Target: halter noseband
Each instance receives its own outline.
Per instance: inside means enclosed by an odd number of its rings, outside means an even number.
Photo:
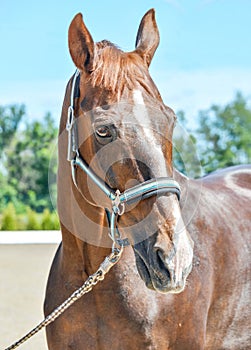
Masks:
[[[74,99],[76,95],[77,82],[79,79],[80,74],[79,70],[76,70],[72,83],[70,105],[68,109],[68,115],[66,129],[68,132],[68,147],[67,160],[71,163],[72,181],[78,189],[75,172],[77,166],[81,168],[91,179],[105,194],[111,201],[112,205],[112,209],[111,213],[106,207],[105,209],[110,229],[110,236],[113,241],[113,250],[115,245],[124,246],[130,245],[128,238],[122,239],[118,230],[116,222],[118,217],[124,214],[125,204],[130,204],[138,200],[142,200],[150,197],[156,195],[169,193],[176,194],[179,201],[180,197],[180,186],[174,179],[166,177],[162,177],[149,180],[139,184],[126,190],[122,193],[118,190],[114,191],[107,183],[98,177],[81,156],[79,152],[77,133],[77,128],[76,119],[74,113]]]

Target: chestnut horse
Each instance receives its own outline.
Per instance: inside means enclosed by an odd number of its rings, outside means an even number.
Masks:
[[[139,184],[150,184],[152,179],[169,179],[178,192],[178,184],[181,190],[180,202],[177,193],[156,191],[153,196],[138,198],[136,203],[125,205],[117,220],[116,235],[120,231],[122,245],[130,243],[124,250],[121,259],[110,271],[103,282],[98,284],[91,292],[80,299],[46,329],[49,350],[115,349],[120,350],[155,349],[159,350],[236,349],[251,349],[250,308],[250,288],[251,186],[251,166],[241,166],[219,171],[198,180],[189,179],[174,169],[172,163],[172,135],[175,122],[175,113],[164,104],[157,88],[151,78],[148,69],[160,41],[154,10],[150,10],[143,17],[137,34],[135,51],[124,52],[108,41],[94,42],[80,14],[76,15],[69,28],[69,48],[72,59],[79,71],[68,83],[62,110],[59,139],[58,208],[62,233],[62,240],[52,264],[46,292],[45,307],[46,316],[61,303],[93,273],[111,250],[112,244],[119,244],[118,239],[113,243],[108,234],[107,211],[111,210],[110,201],[75,160],[77,156],[91,168],[94,174],[110,188],[120,193]],[[73,112],[76,119],[69,127]],[[74,133],[67,134],[66,130],[75,129]]]

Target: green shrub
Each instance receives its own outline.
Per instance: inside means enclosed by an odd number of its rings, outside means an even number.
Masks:
[[[2,219],[1,230],[11,231],[16,230],[18,229],[17,220],[17,216],[15,208],[13,204],[14,203],[9,203],[5,209],[3,210]]]
[[[42,219],[41,226],[42,230],[58,230],[59,228],[59,222],[57,214],[54,212],[50,212],[49,209],[45,209],[42,214]]]
[[[58,216],[56,212],[52,212],[48,209],[44,209],[43,213],[38,213],[29,207],[25,207],[24,211],[21,213],[19,213],[19,208],[17,209],[15,205],[17,203],[9,203],[2,212],[0,219],[0,229],[8,231],[15,230],[59,230],[60,228]]]
[[[17,216],[17,230],[21,230],[22,231],[26,230],[27,222],[27,215],[25,214],[19,214],[17,209],[16,208]]]
[[[58,215],[56,212],[52,212],[51,214],[52,228],[50,229],[55,230],[60,230],[60,224],[59,220]]]
[[[31,209],[29,208],[27,208],[27,220],[26,229],[29,230],[40,230],[41,228],[41,224],[40,215]]]

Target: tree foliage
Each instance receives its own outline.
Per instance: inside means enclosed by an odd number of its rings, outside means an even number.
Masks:
[[[41,121],[33,120],[28,120],[28,117],[23,106],[13,106],[11,107],[0,107],[0,119],[3,125],[9,125],[0,129],[1,140],[5,140],[2,144],[2,152],[6,155],[2,158],[0,172],[0,209],[5,208],[8,203],[12,202],[19,213],[26,211],[26,207],[28,206],[37,212],[41,212],[46,208],[53,210],[50,199],[48,185],[48,172],[49,164],[57,134],[57,128],[53,119],[49,112]],[[8,123],[3,122],[7,115]],[[21,126],[22,117],[25,119]]]
[[[0,156],[1,158],[3,152],[10,143],[13,137],[16,133],[19,125],[22,119],[25,114],[25,106],[23,105],[11,105],[6,107],[0,106]]]
[[[185,130],[176,142],[182,151],[178,154],[174,152],[174,161],[177,168],[182,172],[189,176],[194,177],[200,176],[200,168],[202,174],[206,174],[221,168],[241,164],[245,164],[251,162],[251,109],[248,103],[248,99],[245,99],[241,93],[237,93],[233,101],[224,106],[212,105],[209,109],[199,112],[198,119],[197,128],[194,130],[189,129],[188,122],[183,112],[179,112],[178,118],[184,128],[190,135],[189,137],[191,142],[185,141]],[[200,160],[200,167],[198,162],[192,162],[196,159]],[[190,147],[193,143],[194,147]],[[197,158],[196,151],[199,157]]]
[[[19,201],[23,203],[29,203],[29,206],[37,211],[41,211],[47,207],[52,209],[48,189],[48,169],[53,146],[57,133],[53,120],[50,114],[47,114],[43,121],[32,121],[28,124],[26,121],[26,126],[24,130],[19,132],[18,136],[12,143],[7,152],[7,159],[6,166],[8,173],[10,186],[16,189],[16,195]]]
[[[197,149],[197,142],[196,138],[188,127],[184,112],[180,110],[177,114],[178,123],[176,125],[173,136],[173,156],[174,166],[180,171],[187,176],[193,178],[197,178],[201,176],[201,164],[198,156]]]
[[[234,100],[234,101],[222,107],[214,104],[210,109],[199,113],[199,126],[197,130],[197,137],[202,166],[207,174],[208,173],[217,169],[239,164],[249,163],[251,160],[251,110],[246,99],[238,92]]]

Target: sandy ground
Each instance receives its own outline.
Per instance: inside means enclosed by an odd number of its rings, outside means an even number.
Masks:
[[[57,248],[57,244],[14,244],[8,245],[2,244],[0,247],[0,349],[3,350],[25,334],[38,324],[43,318],[43,303],[46,283],[51,263],[55,252]],[[45,335],[45,331],[42,330],[17,349],[23,350],[43,350],[47,349]]]

